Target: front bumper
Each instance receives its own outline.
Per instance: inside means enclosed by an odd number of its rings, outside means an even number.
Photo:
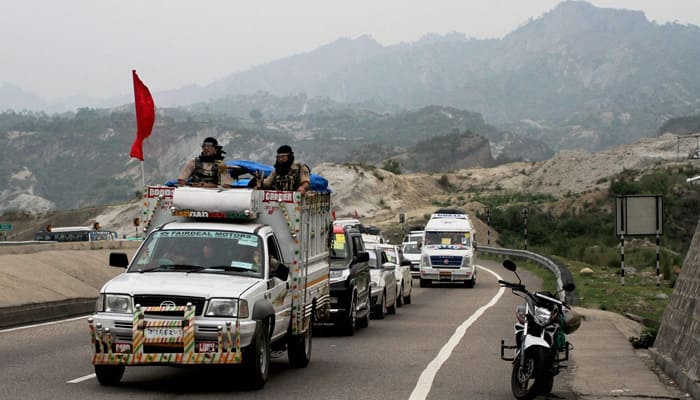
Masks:
[[[462,282],[472,280],[476,278],[475,273],[476,275],[475,269],[455,268],[444,269],[427,267],[422,267],[419,273],[420,279],[433,281],[456,282]]]
[[[142,365],[165,364],[237,364],[242,362],[242,349],[252,344],[255,333],[256,322],[252,320],[195,317],[195,306],[158,307],[138,307],[133,315],[109,313],[97,313],[88,320],[93,352],[93,365]],[[182,335],[156,336],[147,337],[146,328],[160,328],[180,331]],[[149,312],[181,314],[177,315],[144,315]]]
[[[341,321],[347,318],[349,314],[349,310],[351,299],[350,297],[352,293],[346,284],[346,280],[341,282],[333,283],[330,287],[330,314],[328,322],[334,322]]]

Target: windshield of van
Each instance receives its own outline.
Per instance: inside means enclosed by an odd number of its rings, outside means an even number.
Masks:
[[[454,231],[450,232],[446,231],[425,231],[425,245],[440,246],[470,246],[470,232],[460,232]]]
[[[155,232],[149,236],[135,257],[128,272],[183,272],[241,274],[249,276],[262,277],[264,268],[264,251],[262,239],[257,235],[249,233],[241,232],[206,230],[168,230]]]

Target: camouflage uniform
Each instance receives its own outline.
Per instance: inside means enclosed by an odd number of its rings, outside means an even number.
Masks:
[[[310,169],[305,165],[297,162],[293,162],[289,170],[286,174],[278,174],[275,169],[268,177],[264,179],[262,187],[268,189],[290,191],[296,191],[302,183],[306,182],[310,185]]]

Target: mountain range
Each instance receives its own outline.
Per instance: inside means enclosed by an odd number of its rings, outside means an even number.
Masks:
[[[648,21],[642,12],[599,8],[582,1],[564,1],[551,11],[526,23],[501,39],[471,39],[462,34],[427,35],[417,42],[383,46],[368,36],[340,39],[314,50],[235,73],[204,86],[194,85],[154,94],[158,110],[154,132],[145,150],[150,152],[145,164],[148,175],[158,183],[173,177],[184,160],[194,155],[203,136],[217,136],[226,147],[228,157],[272,161],[276,145],[291,143],[299,156],[311,164],[326,162],[356,162],[377,165],[388,159],[399,160],[404,171],[448,172],[455,169],[478,166],[487,167],[514,160],[531,161],[544,160],[565,149],[598,151],[662,133],[666,128],[686,134],[694,132],[700,108],[700,84],[696,76],[700,68],[700,28],[692,25],[658,24]],[[82,99],[90,106],[59,114],[48,114],[62,105],[46,102],[14,85],[0,86],[0,109],[13,109],[0,114],[0,142],[6,153],[0,163],[0,199],[6,208],[68,208],[121,200],[138,190],[139,166],[127,157],[135,123],[132,99],[120,98],[98,102]],[[80,186],[91,196],[67,187],[75,176],[81,176]]]

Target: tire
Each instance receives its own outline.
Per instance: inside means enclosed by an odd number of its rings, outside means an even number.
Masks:
[[[464,282],[464,286],[467,288],[474,288],[476,283],[476,279],[474,278],[470,280]]]
[[[368,307],[363,317],[360,318],[357,322],[357,327],[360,328],[367,328],[369,325],[370,315],[370,311]]]
[[[288,357],[291,368],[305,368],[309,363],[311,358],[312,342],[312,331],[313,321],[309,321],[306,332],[300,336],[293,336],[290,331],[288,346]]]
[[[113,365],[94,365],[95,374],[98,381],[101,385],[106,386],[113,386],[119,384],[120,381],[125,371],[125,365],[119,365],[115,366]]]
[[[412,285],[412,282],[410,282],[409,285],[409,291],[408,295],[403,298],[404,305],[405,304],[411,304]]]
[[[516,399],[523,400],[530,400],[538,395],[543,384],[541,382],[543,371],[543,363],[546,358],[546,349],[539,347],[529,348],[525,353],[525,361],[523,367],[520,366],[520,358],[522,354],[517,357],[513,363],[513,367],[511,377],[511,387],[513,395]]]
[[[393,301],[391,305],[387,307],[387,313],[390,314],[396,314],[397,308],[397,302],[398,296],[395,296]]]
[[[356,298],[355,294],[353,294],[351,300],[350,306],[348,308],[348,314],[345,320],[340,323],[339,328],[341,334],[345,336],[352,336],[355,334],[356,328],[357,315]]]
[[[396,305],[397,307],[401,307],[403,304],[403,290],[404,292],[403,283],[401,287],[398,291]]]
[[[554,376],[550,373],[544,373],[540,378],[537,383],[538,385],[537,389],[539,394],[550,394],[553,387]]]
[[[378,319],[384,319],[386,315],[387,311],[386,302],[386,297],[384,293],[382,296],[381,302],[377,307],[377,309],[375,313],[375,318]]]
[[[420,279],[420,286],[421,288],[425,288],[430,287],[432,282],[428,280],[421,278]]]
[[[270,361],[269,330],[267,321],[261,321],[257,326],[253,343],[244,350],[243,359],[244,368],[248,376],[248,384],[251,389],[257,390],[263,388],[268,377]]]

